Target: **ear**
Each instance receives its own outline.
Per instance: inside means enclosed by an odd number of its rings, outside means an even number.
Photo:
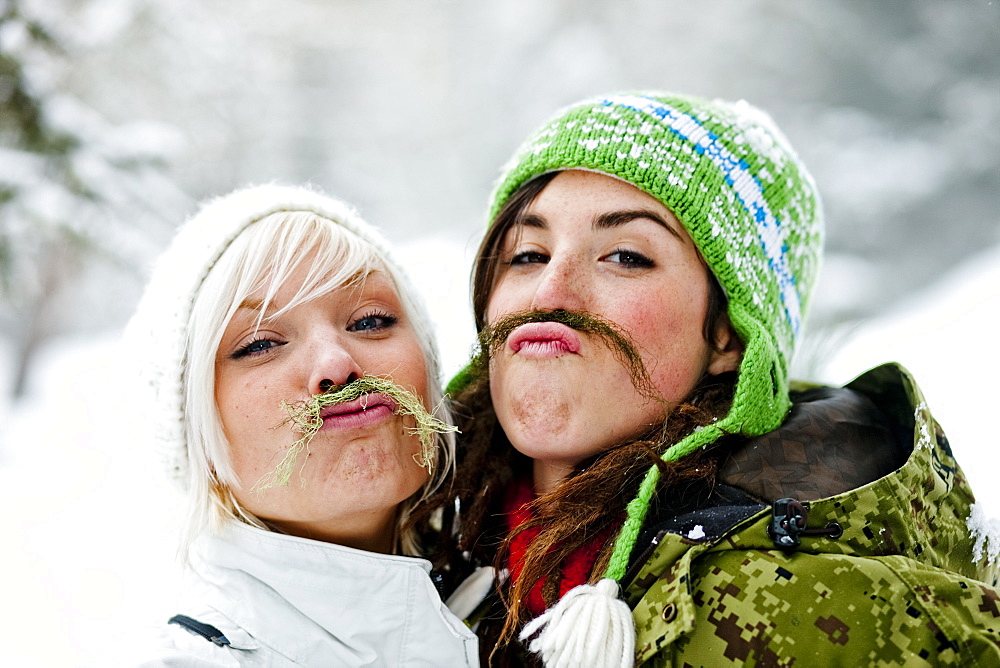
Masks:
[[[717,375],[738,370],[744,350],[744,344],[733,328],[727,316],[720,318],[714,337],[713,347],[706,370],[709,375]]]

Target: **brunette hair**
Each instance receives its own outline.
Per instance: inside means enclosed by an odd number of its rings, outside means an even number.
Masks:
[[[671,463],[660,459],[667,447],[729,412],[736,376],[735,372],[705,377],[688,398],[674,409],[662,425],[657,425],[640,438],[605,451],[581,463],[555,490],[537,497],[529,506],[533,518],[508,534],[501,515],[505,490],[518,478],[530,474],[530,459],[513,448],[497,421],[489,391],[488,364],[454,397],[453,408],[461,433],[461,452],[454,485],[436,494],[422,511],[425,519],[437,508],[444,509],[445,526],[456,528],[457,540],[447,566],[454,568],[459,554],[479,563],[493,563],[498,573],[505,568],[512,539],[521,532],[538,527],[540,531],[525,553],[520,577],[498,590],[508,609],[501,628],[484,621],[479,632],[482,637],[495,637],[498,644],[492,658],[503,657],[519,626],[528,620],[523,601],[536,582],[543,581],[542,597],[548,607],[558,599],[558,586],[566,558],[596,535],[612,536],[601,549],[590,576],[591,582],[599,579],[607,565],[628,502],[635,497],[641,482],[651,465],[660,468],[660,480],[653,515],[696,506],[713,489],[724,439],[709,449]],[[473,270],[473,305],[477,330],[486,327],[486,308],[498,278],[501,249],[507,234],[523,223],[529,206],[559,172],[550,172],[531,179],[511,195],[497,215],[480,246]],[[726,294],[706,266],[710,287],[703,336],[713,346],[719,326],[728,324]]]

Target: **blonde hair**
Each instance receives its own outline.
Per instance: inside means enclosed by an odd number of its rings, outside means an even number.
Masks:
[[[264,290],[260,320],[277,292],[308,255],[312,259],[303,284],[291,300],[269,318],[278,316],[298,305],[349,285],[377,270],[387,275],[398,293],[406,319],[411,323],[424,357],[427,374],[428,396],[423,397],[428,409],[441,421],[451,423],[451,416],[441,391],[437,355],[429,321],[417,295],[413,293],[399,268],[378,247],[337,222],[308,211],[278,211],[251,223],[235,238],[209,270],[195,296],[186,333],[182,386],[185,439],[187,444],[189,514],[180,545],[181,557],[186,560],[192,541],[205,530],[216,531],[228,520],[238,520],[267,530],[271,528],[240,505],[231,490],[242,483],[231,468],[229,446],[215,399],[215,360],[224,331],[240,304],[256,291]],[[403,527],[413,507],[434,492],[454,466],[454,434],[436,434],[438,449],[434,472],[416,494],[401,505],[396,528]],[[409,528],[398,535],[401,552],[409,554],[419,553],[415,529]]]

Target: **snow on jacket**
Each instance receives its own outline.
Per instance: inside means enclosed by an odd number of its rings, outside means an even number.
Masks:
[[[191,558],[193,574],[190,591],[184,597],[192,603],[176,612],[219,631],[226,639],[215,642],[174,623],[160,628],[158,652],[141,666],[302,666],[443,667],[478,666],[477,638],[444,606],[429,576],[430,563],[423,559],[379,554],[266,531],[232,521],[219,536],[201,536],[195,543]]]
[[[632,606],[637,632],[637,663],[646,666],[693,665],[819,666],[834,665],[1000,665],[1000,598],[996,589],[997,565],[984,558],[970,534],[969,519],[974,498],[945,438],[910,376],[897,365],[884,365],[849,383],[850,396],[872,404],[897,435],[907,435],[900,457],[881,476],[824,497],[814,496],[828,478],[864,476],[891,460],[892,443],[871,441],[843,457],[812,437],[831,427],[878,435],[878,423],[856,418],[857,410],[821,410],[818,419],[805,410],[774,433],[749,441],[723,469],[717,502],[683,515],[656,519],[644,532],[647,545],[637,544],[633,567],[623,582],[626,600]],[[795,489],[804,497],[767,506],[761,500],[773,501]],[[756,457],[757,447],[768,452]]]

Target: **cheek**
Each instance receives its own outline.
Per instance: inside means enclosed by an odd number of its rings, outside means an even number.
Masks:
[[[689,339],[693,333],[700,339],[707,311],[708,299],[708,287],[703,276],[686,275],[661,282],[633,291],[621,291],[612,304],[617,314],[612,319],[630,329],[640,344],[660,348]]]
[[[267,405],[269,389],[268,383],[264,381],[257,381],[247,378],[223,378],[218,379],[215,395],[216,402],[224,427],[229,427],[256,417],[262,417],[262,408]]]
[[[511,311],[507,308],[501,295],[500,297],[494,292],[487,305],[485,320],[487,325],[491,325],[500,317]]]
[[[605,315],[627,331],[638,348],[650,372],[656,375],[665,374],[671,376],[694,373],[705,363],[708,347],[702,333],[708,299],[697,294],[683,293],[675,298],[664,298],[663,292],[649,292],[624,298],[615,304],[615,313]]]
[[[219,417],[225,432],[229,434],[237,422],[237,416],[245,418],[246,412],[241,400],[246,394],[234,390],[226,377],[217,376],[215,400]]]
[[[423,352],[417,344],[414,344],[409,351],[411,362],[407,374],[409,380],[409,384],[413,386],[415,393],[426,401],[428,392],[427,381],[427,368],[424,359]]]
[[[282,407],[282,401],[295,401],[302,396],[287,384],[269,376],[264,378],[259,374],[224,374],[216,377],[215,403],[221,427],[231,450],[231,462],[241,477],[263,474],[265,467],[259,460],[263,457],[265,462],[273,456],[273,452],[290,443],[288,430],[280,428],[289,415]]]
[[[388,376],[397,384],[414,393],[423,400],[425,407],[428,401],[427,370],[423,351],[414,335],[412,339],[400,342],[389,350],[383,349],[379,350],[373,358],[375,361],[370,368],[364,369],[365,373]]]
[[[492,291],[487,302],[486,313],[486,320],[488,324],[495,322],[498,318],[511,313],[525,310],[529,308],[532,301],[532,295],[531,286],[523,282],[519,284],[517,279],[507,276],[499,279]]]

